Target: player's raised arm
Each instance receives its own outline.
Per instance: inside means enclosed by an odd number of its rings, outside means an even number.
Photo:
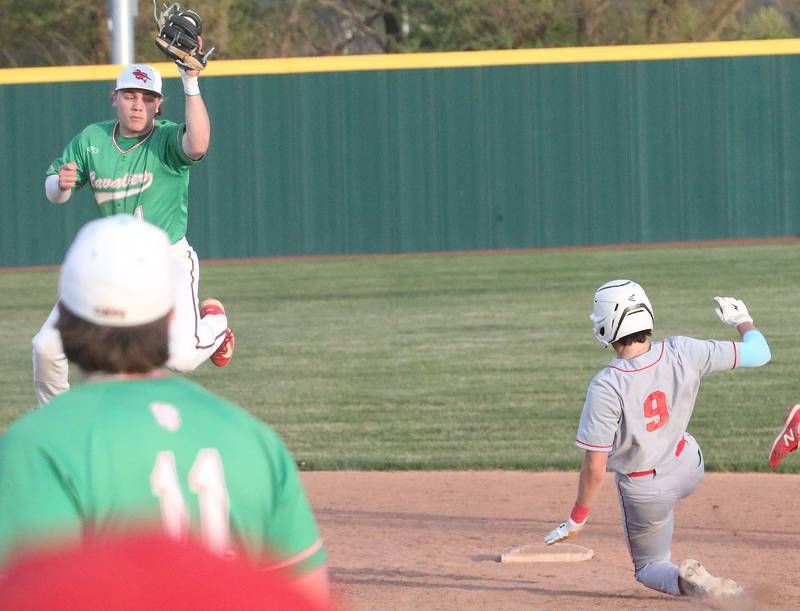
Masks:
[[[203,21],[198,13],[181,7],[175,3],[166,8],[157,19],[159,31],[155,41],[158,48],[168,57],[174,60],[180,72],[185,95],[185,118],[186,128],[182,141],[182,147],[187,156],[194,160],[200,159],[207,151],[210,141],[210,122],[205,105],[200,94],[198,79],[200,71],[206,67],[208,58],[214,50],[213,48],[206,52],[203,47]]]
[[[195,70],[188,70],[179,66],[185,94],[185,120],[186,128],[182,141],[182,147],[187,156],[193,159],[200,159],[207,152],[210,142],[211,125],[208,113],[199,89],[198,79],[199,71]]]
[[[768,363],[771,358],[771,352],[764,336],[754,325],[753,319],[743,301],[732,297],[717,297],[713,300],[718,304],[715,310],[717,315],[724,324],[736,328],[744,340],[736,344],[739,356],[736,368],[749,367],[759,367]]]

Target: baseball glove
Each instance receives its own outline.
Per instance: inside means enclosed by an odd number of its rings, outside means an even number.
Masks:
[[[176,3],[168,5],[157,19],[159,31],[155,39],[156,45],[166,56],[173,60],[181,67],[188,70],[201,70],[206,67],[208,58],[215,49],[204,52],[202,45],[202,18],[195,12],[184,8]]]

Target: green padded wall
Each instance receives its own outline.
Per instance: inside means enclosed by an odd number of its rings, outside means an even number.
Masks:
[[[317,254],[384,253],[792,236],[800,229],[797,169],[800,165],[800,112],[800,57],[793,55],[774,56],[336,72],[207,77],[200,80],[213,123],[212,147],[205,161],[193,170],[189,237],[202,259]],[[3,125],[0,165],[0,267],[57,263],[80,225],[95,215],[89,194],[79,193],[63,206],[53,206],[43,196],[44,172],[72,135],[87,123],[115,116],[108,100],[110,81],[0,85],[0,115]],[[168,78],[166,117],[179,121],[183,115],[180,81]]]

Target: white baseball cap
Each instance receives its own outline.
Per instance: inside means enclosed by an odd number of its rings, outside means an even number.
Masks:
[[[143,64],[134,64],[125,68],[117,79],[115,91],[126,89],[135,89],[149,91],[163,97],[162,90],[162,78],[158,71],[150,66]]]
[[[166,315],[174,307],[175,297],[174,266],[170,254],[170,242],[165,232],[153,225],[129,215],[122,214],[91,221],[80,230],[68,251],[61,269],[59,288],[60,300],[73,314],[87,321],[103,326],[120,327],[136,326],[152,322]]]

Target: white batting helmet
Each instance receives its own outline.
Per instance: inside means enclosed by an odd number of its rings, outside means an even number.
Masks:
[[[590,318],[594,326],[594,334],[596,338],[604,347],[625,336],[639,331],[652,330],[654,326],[654,320],[653,309],[649,300],[641,286],[631,280],[620,279],[608,282],[596,290],[594,298],[594,307]]]

